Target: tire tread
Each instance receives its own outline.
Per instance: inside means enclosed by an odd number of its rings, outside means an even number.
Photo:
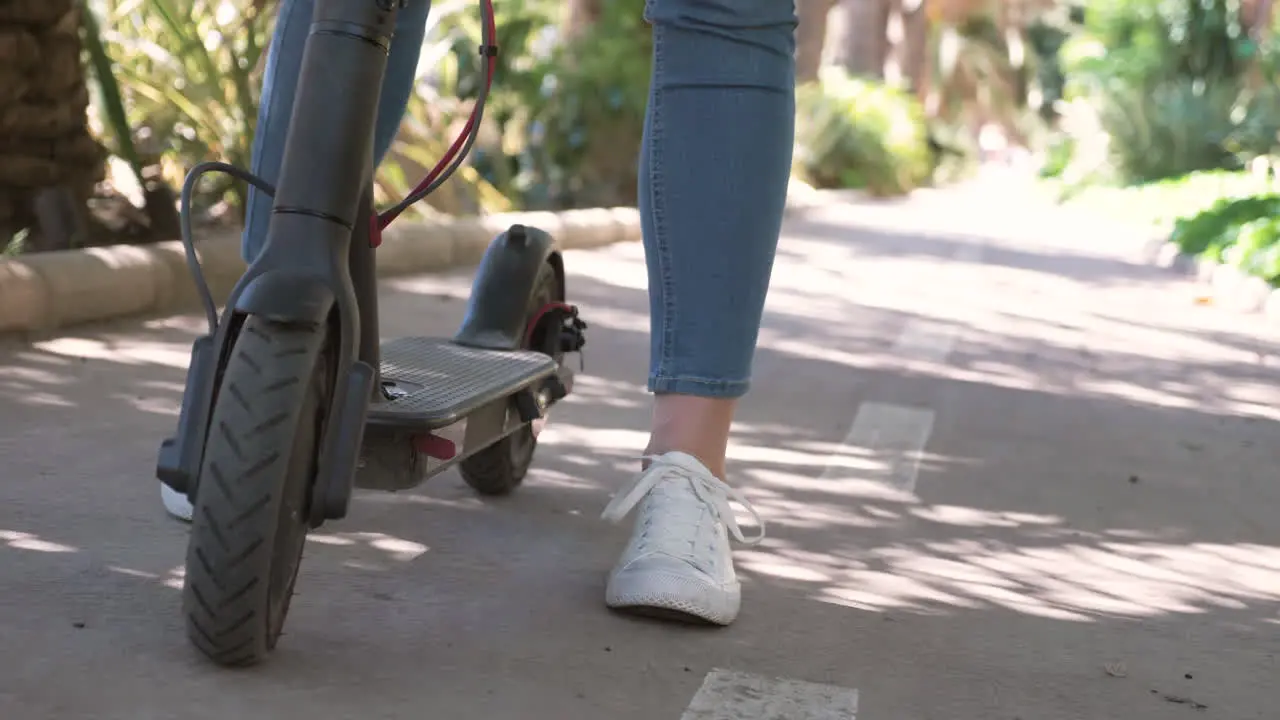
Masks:
[[[212,416],[189,544],[183,600],[188,635],[192,643],[215,663],[229,666],[250,665],[262,660],[275,646],[267,616],[279,510],[299,421],[325,341],[325,327],[287,325],[252,316],[245,320],[226,366]]]

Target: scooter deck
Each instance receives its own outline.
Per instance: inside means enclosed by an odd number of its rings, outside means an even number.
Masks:
[[[371,404],[367,414],[367,424],[371,427],[422,430],[440,429],[461,420],[485,405],[513,394],[555,374],[557,366],[554,360],[545,354],[523,350],[497,351],[460,346],[447,338],[398,338],[381,344],[381,371],[383,385],[393,398]]]

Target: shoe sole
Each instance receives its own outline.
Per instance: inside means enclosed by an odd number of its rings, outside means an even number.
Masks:
[[[617,606],[609,608],[620,614],[638,617],[670,623],[709,628],[725,627],[725,624],[711,621],[703,617],[694,614],[668,608],[644,605],[636,605],[632,606]]]
[[[708,592],[699,592],[699,585],[689,582],[686,577],[658,572],[640,576],[612,575],[606,589],[606,606],[618,612],[693,625],[726,626],[732,623],[738,615],[738,600],[717,597],[713,589],[705,588]]]

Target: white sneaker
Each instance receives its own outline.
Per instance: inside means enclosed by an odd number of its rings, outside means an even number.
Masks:
[[[608,607],[672,619],[697,620],[728,626],[738,616],[741,600],[740,585],[733,566],[729,537],[753,546],[764,538],[764,522],[743,495],[714,476],[698,459],[681,452],[672,452],[651,459],[651,465],[627,488],[617,494],[602,513],[605,519],[616,523],[638,505],[639,509],[631,540],[609,578],[605,599]],[[731,498],[743,505],[757,523],[760,531],[750,539],[745,538],[728,503]]]
[[[177,492],[162,482],[161,487],[161,497],[164,508],[169,515],[186,522],[191,522],[193,514],[193,508],[186,495]]]

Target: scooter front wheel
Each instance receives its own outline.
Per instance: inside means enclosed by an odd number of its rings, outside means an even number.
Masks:
[[[333,379],[327,350],[327,327],[279,323],[250,315],[241,326],[224,369],[214,405],[196,493],[183,590],[183,604],[188,637],[201,652],[220,665],[248,666],[263,660],[276,645],[290,605],[308,529],[308,507]]]

